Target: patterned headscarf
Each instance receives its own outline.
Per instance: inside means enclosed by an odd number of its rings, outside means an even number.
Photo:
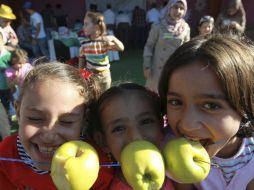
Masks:
[[[186,23],[184,19],[183,18],[186,14],[187,10],[187,1],[185,0],[169,0],[168,4],[167,5],[167,11],[166,11],[162,21],[162,23],[167,29],[167,30],[175,36],[178,36],[185,31],[186,27]],[[184,7],[184,13],[182,18],[181,19],[177,20],[173,19],[170,15],[171,8],[178,2],[179,2],[183,3]]]

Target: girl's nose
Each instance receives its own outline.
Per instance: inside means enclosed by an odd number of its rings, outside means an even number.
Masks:
[[[143,136],[140,131],[136,128],[134,129],[129,130],[128,135],[128,141],[129,143],[136,140],[143,140],[144,139]]]
[[[186,134],[190,132],[196,131],[202,128],[201,119],[200,121],[200,116],[197,112],[192,109],[193,110],[186,110],[183,115],[182,115],[179,123],[178,124],[178,128],[181,133]]]
[[[56,128],[57,122],[55,121],[53,122],[51,122],[46,125],[43,127],[42,128],[40,135],[41,138],[44,142],[49,143],[55,141],[56,137],[57,137]]]
[[[41,140],[45,143],[51,143],[56,141],[57,135],[54,130],[50,130],[48,131],[43,131],[40,135]]]

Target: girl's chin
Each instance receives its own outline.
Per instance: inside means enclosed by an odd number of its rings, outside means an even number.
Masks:
[[[44,153],[40,151],[37,145],[33,144],[32,149],[32,151],[30,151],[30,155],[29,156],[31,157],[32,161],[36,162],[33,165],[37,168],[41,170],[48,171],[50,170],[51,162],[53,157],[53,153],[47,154],[49,153]],[[39,162],[41,163],[38,163]]]

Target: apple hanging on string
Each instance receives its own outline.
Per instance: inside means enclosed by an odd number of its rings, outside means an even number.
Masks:
[[[135,190],[159,190],[162,186],[164,182],[165,176],[165,168],[163,158],[158,148],[153,144],[147,141],[140,140],[138,141],[134,141],[128,144],[123,150],[120,158],[121,168],[124,176],[128,184]]]
[[[99,159],[96,150],[92,146],[85,142],[81,141],[69,141],[60,146],[56,151],[53,157],[51,165],[51,176],[56,187],[60,190],[88,190],[95,182],[98,176],[99,170]]]
[[[177,138],[169,141],[166,145],[163,150],[163,154],[167,171],[170,176],[176,181],[180,183],[190,184],[191,183],[196,183],[202,181],[206,178],[209,173],[210,169],[210,158],[205,148],[197,141],[189,140],[185,138]]]

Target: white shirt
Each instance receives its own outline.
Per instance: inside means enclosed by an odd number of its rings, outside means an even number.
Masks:
[[[212,167],[208,176],[205,180],[196,185],[197,189],[202,190],[245,190],[248,184],[254,177],[254,136],[249,138],[244,138],[243,142],[237,154],[231,157],[232,158],[223,159],[215,157],[214,160],[215,158],[216,163],[223,167],[222,164],[224,164],[225,169],[228,170],[226,174],[221,168]],[[226,183],[225,177],[227,176],[231,169],[231,172],[232,170],[234,174],[232,178],[229,183]]]
[[[36,26],[38,24],[40,24],[40,31],[37,38],[44,38],[46,37],[46,33],[45,33],[43,21],[42,17],[39,13],[35,12],[30,16],[30,22],[32,29],[32,37],[35,38]]]
[[[149,10],[146,15],[146,21],[149,23],[159,23],[160,16],[160,12],[155,8],[153,8]]]
[[[131,24],[131,20],[128,14],[122,13],[120,14],[118,14],[116,18],[116,25],[118,25],[120,23],[129,23],[130,26]]]
[[[0,32],[2,36],[4,44],[8,43],[7,42],[7,37],[5,33],[3,28],[1,26],[0,28]]]
[[[103,15],[104,15],[106,25],[107,24],[115,24],[115,18],[116,20],[115,16],[116,17],[114,12],[110,9],[106,9],[108,10],[104,11]]]

